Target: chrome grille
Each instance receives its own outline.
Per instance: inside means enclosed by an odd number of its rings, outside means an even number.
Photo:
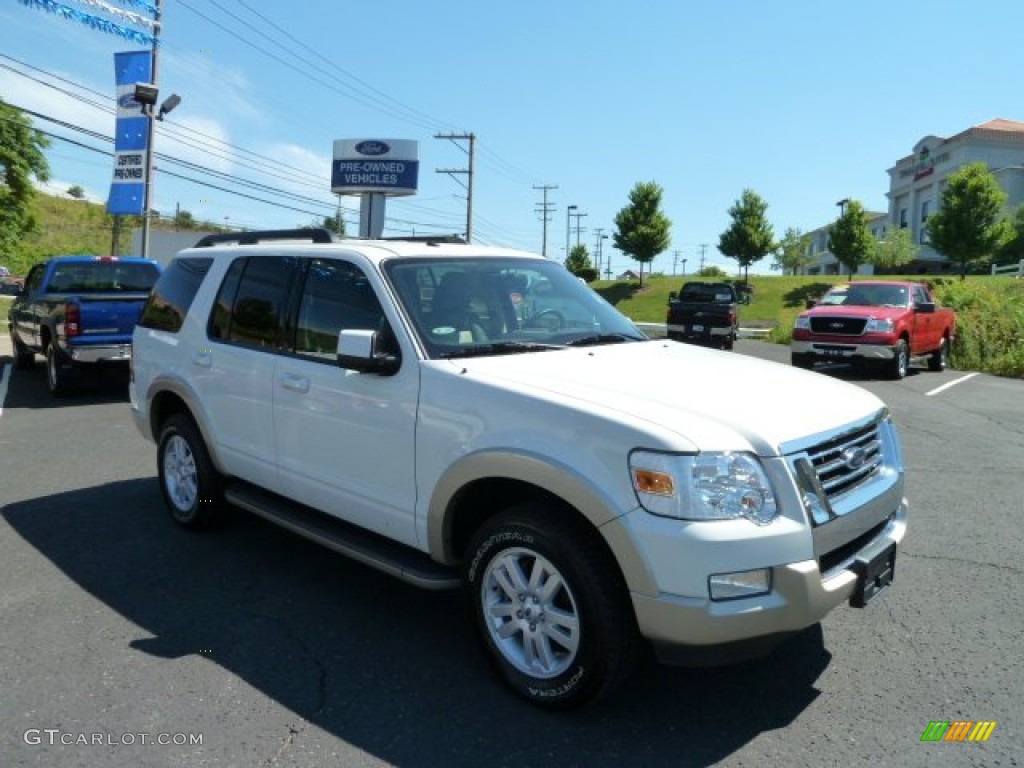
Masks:
[[[853,432],[845,434],[814,446],[808,451],[808,455],[820,483],[830,501],[856,488],[876,474],[883,462],[878,423],[873,423]]]
[[[867,322],[866,318],[831,316],[813,317],[809,318],[811,331],[817,334],[850,336],[863,334]]]

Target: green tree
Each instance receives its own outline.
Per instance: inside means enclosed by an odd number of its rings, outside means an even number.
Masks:
[[[1020,204],[1016,210],[1010,223],[1013,233],[1011,237],[1000,250],[996,257],[995,261],[1003,263],[1010,263],[1017,262],[1024,258],[1024,204]]]
[[[932,247],[959,266],[962,280],[970,266],[992,258],[1013,238],[1013,227],[1002,215],[1006,197],[992,173],[984,163],[971,163],[963,166],[950,175],[942,195],[939,210],[927,219],[926,226]]]
[[[804,233],[798,228],[791,228],[786,230],[782,239],[775,247],[772,269],[780,270],[785,274],[797,275],[815,260],[810,248],[812,239],[810,235]]]
[[[915,260],[920,249],[914,242],[910,229],[890,228],[883,239],[875,242],[872,252],[868,256],[867,260],[879,270],[894,270],[898,267],[911,263]]]
[[[643,286],[643,265],[650,262],[669,247],[671,222],[661,210],[663,189],[655,182],[638,182],[629,194],[629,204],[621,209],[615,217],[616,230],[613,234],[613,243],[616,248],[629,256],[640,264],[640,286]]]
[[[323,218],[322,224],[318,225],[328,230],[341,236],[346,235],[344,220],[342,216],[327,216]]]
[[[718,247],[719,252],[728,257],[735,259],[744,272],[744,283],[748,280],[749,265],[775,250],[773,229],[766,217],[767,203],[753,190],[745,189],[740,197],[729,210],[732,222],[727,230],[720,235]]]
[[[31,124],[21,111],[9,106],[0,99],[0,177],[0,253],[10,253],[18,241],[25,235],[34,230],[37,222],[31,208],[35,193],[31,177],[43,182],[49,180],[49,167],[43,151],[49,144],[49,140],[40,132],[32,128]]]
[[[568,257],[565,262],[566,269],[575,274],[584,269],[592,269],[592,265],[586,245],[581,244],[572,246]]]
[[[728,277],[727,273],[721,268],[716,265],[709,265],[700,269],[696,272],[696,276],[710,278],[719,278],[724,279]]]
[[[858,200],[849,200],[844,206],[841,214],[829,229],[829,248],[838,261],[846,267],[851,278],[859,266],[868,261],[875,248],[875,241],[868,227],[868,219],[866,211]]]
[[[196,228],[197,224],[192,213],[186,210],[178,210],[175,215],[174,222],[176,228],[178,229],[191,230]]]
[[[73,185],[67,189],[66,193],[71,197],[75,199],[80,200],[85,197],[85,193],[83,188],[79,185]]]

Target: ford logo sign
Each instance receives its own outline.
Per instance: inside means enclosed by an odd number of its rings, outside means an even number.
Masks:
[[[118,97],[117,101],[119,108],[137,108],[141,105],[136,101],[133,93],[125,93]]]
[[[833,329],[842,329],[843,327],[843,323],[839,322],[832,322],[829,327]]]
[[[864,466],[867,461],[867,453],[865,449],[859,446],[845,449],[841,454],[842,461],[849,470],[854,471]]]
[[[386,154],[390,151],[390,147],[386,142],[369,140],[360,142],[355,145],[355,150],[362,155],[376,156]]]

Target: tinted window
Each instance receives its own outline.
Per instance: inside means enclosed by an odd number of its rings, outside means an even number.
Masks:
[[[338,332],[342,329],[379,330],[383,320],[382,308],[364,273],[357,267],[347,262],[336,260],[316,259],[310,263],[300,303],[296,328],[296,353],[334,359],[336,354]]]
[[[149,293],[160,275],[159,269],[155,264],[109,260],[105,261],[68,262],[56,265],[49,280],[48,291],[58,293],[93,293],[124,292]]]
[[[174,260],[158,280],[144,308],[139,324],[141,326],[175,333],[179,331],[197,292],[212,262],[212,258],[181,258]]]
[[[223,280],[212,312],[208,329],[208,334],[211,339],[227,340],[232,310],[236,296],[241,275],[249,259],[238,259],[231,264]]]
[[[40,288],[43,278],[45,270],[45,265],[36,265],[30,272],[26,280],[26,290],[30,292],[35,292]]]
[[[284,334],[283,321],[286,303],[293,276],[296,270],[297,259],[281,257],[255,257],[247,260],[241,275],[231,312],[226,337],[229,341],[250,346],[280,348]]]

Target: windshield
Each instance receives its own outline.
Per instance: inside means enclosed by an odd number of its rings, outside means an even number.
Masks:
[[[831,305],[860,306],[880,306],[905,307],[908,303],[908,292],[906,286],[892,285],[868,284],[866,285],[852,285],[833,289],[826,294],[821,303]]]
[[[389,260],[383,268],[430,358],[441,358],[539,351],[575,345],[622,342],[647,339],[635,326],[590,288],[560,265],[549,260],[484,257]]]

